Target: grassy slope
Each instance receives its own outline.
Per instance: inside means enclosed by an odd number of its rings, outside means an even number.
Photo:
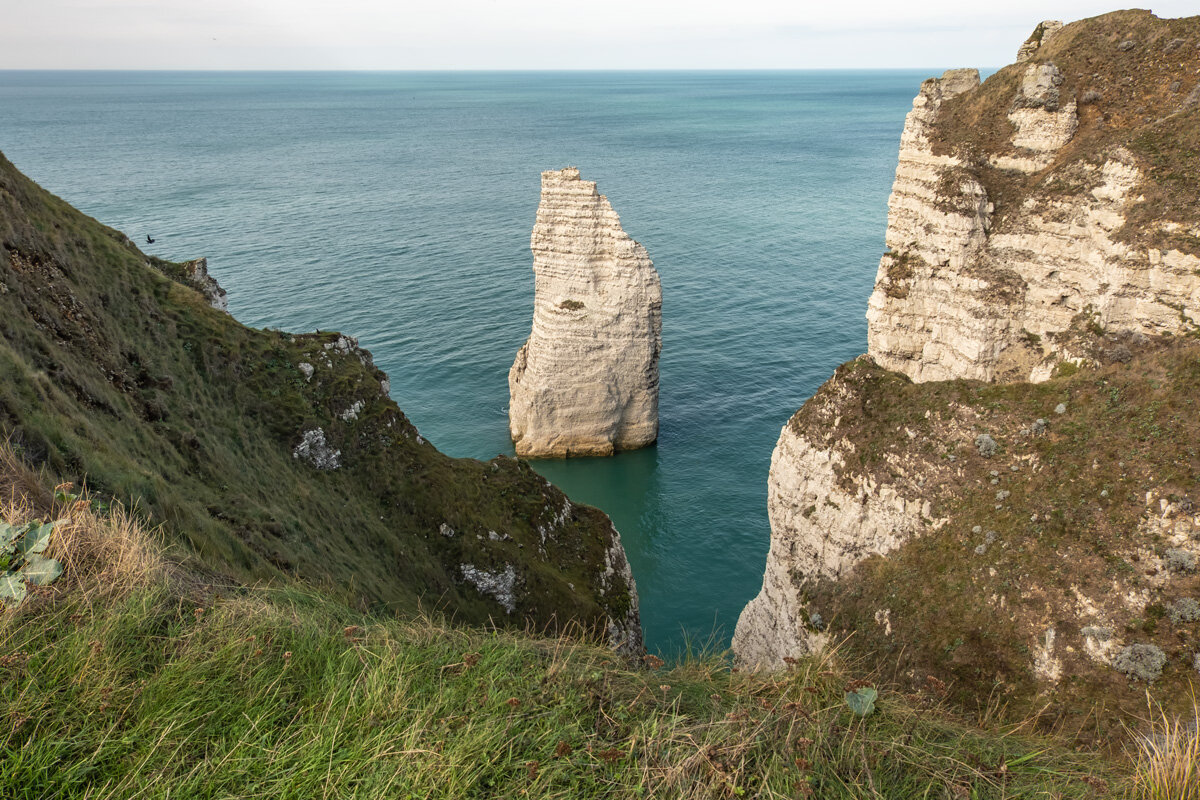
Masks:
[[[608,518],[593,508],[574,506],[555,524],[567,501],[563,494],[516,460],[500,458],[488,463],[448,459],[423,440],[381,387],[383,377],[364,351],[338,353],[337,334],[298,335],[249,329],[210,307],[182,278],[181,267],[147,258],[120,233],[103,226],[33,184],[0,155],[0,432],[62,480],[86,481],[92,492],[133,503],[207,567],[249,582],[294,574],[360,605],[412,610],[422,601],[464,620],[509,619],[500,605],[461,582],[461,563],[496,572],[515,566],[519,592],[515,618],[543,626],[571,618],[594,626],[624,615],[631,602],[623,579],[602,592],[603,553],[614,537]],[[343,469],[319,472],[292,455],[303,433],[319,426],[342,455]],[[301,361],[316,366],[311,382],[299,371]],[[355,420],[341,416],[356,401],[363,403]],[[457,535],[438,534],[447,523]]]
[[[771,677],[733,672],[718,658],[700,657],[674,668],[631,671],[626,660],[586,641],[451,628],[425,617],[406,621],[364,615],[305,588],[217,588],[161,560],[136,522],[119,513],[97,513],[82,503],[52,512],[71,521],[58,527],[51,553],[69,564],[64,578],[0,617],[0,794],[13,800],[56,798],[276,797],[281,798],[715,797],[1082,798],[1099,796],[1125,778],[1122,770],[1044,739],[964,724],[921,697],[884,693],[873,716],[853,717],[841,698],[852,679],[832,658],[802,663]],[[0,474],[0,517],[15,521],[49,513],[28,502],[31,480]]]
[[[1158,560],[1172,543],[1144,526],[1160,512],[1159,498],[1175,503],[1196,495],[1200,469],[1200,344],[1184,340],[1164,349],[1143,353],[1124,364],[1085,370],[1040,384],[991,385],[966,380],[917,384],[860,359],[843,366],[789,424],[823,446],[845,448],[847,481],[860,474],[896,486],[903,496],[930,499],[932,518],[949,522],[889,554],[862,562],[851,579],[814,589],[814,604],[841,634],[852,634],[849,650],[884,666],[888,677],[921,684],[929,674],[948,684],[952,699],[964,705],[1010,704],[1022,715],[1046,704],[1044,719],[1088,737],[1120,737],[1123,715],[1145,709],[1145,685],[1087,658],[1080,631],[1087,624],[1109,625],[1118,641],[1156,644],[1170,659],[1153,691],[1169,707],[1185,704],[1188,685],[1197,681],[1192,654],[1200,650],[1200,622],[1171,623],[1169,609],[1180,599],[1200,596],[1200,573],[1168,573]],[[1052,691],[1036,681],[1030,666],[1048,628],[1055,628],[1064,680]],[[992,435],[1000,447],[992,458],[982,458],[972,444],[980,432]],[[1131,607],[1119,599],[1126,593],[1145,593],[1144,607]],[[875,616],[879,609],[890,609],[890,636]],[[1093,599],[1100,614],[1084,613],[1078,595]],[[1039,417],[1050,423],[1041,437],[1028,432]],[[989,530],[997,539],[978,555]],[[1066,403],[1066,414],[1053,413],[1059,403]]]

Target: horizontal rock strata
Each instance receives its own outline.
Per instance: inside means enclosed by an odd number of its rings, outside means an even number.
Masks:
[[[659,278],[645,249],[625,233],[607,198],[598,193],[595,182],[582,180],[576,168],[543,172],[541,198],[531,239],[535,278],[535,307],[531,335],[519,351],[509,374],[510,398],[510,431],[518,456],[610,455],[617,450],[640,448],[656,441],[658,430],[658,361],[661,348],[661,291]]]
[[[1149,227],[1132,218],[1147,196],[1174,190],[1153,169],[1164,125],[1185,125],[1187,87],[1179,79],[1159,86],[1177,73],[1195,85],[1200,49],[1182,47],[1132,68],[1123,63],[1133,57],[1106,42],[1106,73],[1079,74],[1082,44],[1091,35],[1086,22],[1060,28],[1045,22],[1023,49],[1019,61],[980,86],[974,71],[954,70],[923,84],[905,124],[889,210],[886,244],[868,309],[869,352],[882,365],[920,381],[965,378],[1006,381],[1047,379],[1057,363],[1096,358],[1099,332],[1136,337],[1179,335],[1194,330],[1200,320],[1200,228],[1192,214],[1157,218]],[[1108,98],[1143,80],[1128,100],[1140,107],[1107,109]],[[1114,117],[1133,113],[1125,131],[1114,130]]]

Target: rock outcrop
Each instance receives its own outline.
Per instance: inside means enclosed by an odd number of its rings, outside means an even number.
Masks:
[[[923,381],[963,377],[984,380],[1046,380],[1058,362],[1102,358],[1101,332],[1134,337],[1161,337],[1194,331],[1200,319],[1200,233],[1193,201],[1181,201],[1188,172],[1165,167],[1162,157],[1195,135],[1195,110],[1184,101],[1197,80],[1200,58],[1185,20],[1157,20],[1145,12],[1123,12],[1066,26],[1044,22],[1022,49],[1018,61],[979,86],[973,71],[954,70],[924,83],[906,120],[889,211],[886,242],[868,312],[870,354],[882,365]],[[1142,52],[1119,44],[1137,40]]]
[[[535,278],[535,304],[532,332],[510,369],[510,431],[518,456],[611,455],[614,451],[643,447],[656,441],[658,430],[658,363],[661,346],[661,291],[659,278],[644,248],[625,233],[607,198],[598,193],[595,182],[582,180],[576,168],[543,172],[541,198],[531,239]]]
[[[206,257],[182,263],[183,269],[188,279],[205,297],[213,308],[228,313],[228,303],[226,290],[208,273]]]
[[[772,456],[768,487],[768,510],[772,534],[762,589],[740,615],[732,645],[742,662],[777,668],[790,659],[821,649],[828,640],[820,611],[809,607],[805,588],[819,581],[835,581],[849,574],[855,565],[872,555],[885,555],[926,529],[935,529],[945,522],[932,520],[930,503],[917,492],[848,468],[847,459],[853,460],[854,445],[838,435],[843,405],[856,392],[848,382],[835,379],[830,382],[784,427]],[[826,438],[818,434],[823,430],[834,435]]]
[[[1136,708],[1148,679],[1167,692],[1185,684],[1200,637],[1190,612],[1200,579],[1187,565],[1200,562],[1200,519],[1187,496],[1200,469],[1190,394],[1200,390],[1200,349],[1192,342],[1200,317],[1200,173],[1200,111],[1188,99],[1200,84],[1200,17],[1161,21],[1147,12],[1121,12],[1065,26],[1043,23],[1012,64],[980,84],[975,70],[953,70],[923,84],[904,127],[883,255],[868,310],[869,354],[845,365],[784,426],[772,458],[768,496],[771,540],[762,589],[739,618],[732,646],[743,665],[774,668],[836,640],[895,680],[941,687],[968,705],[1000,692],[1018,707],[1036,697],[1103,697],[1112,707]],[[1161,652],[1166,660],[1154,670],[1130,671],[1128,653]]]
[[[1019,49],[1015,61],[1019,63],[1030,60],[1042,45],[1046,43],[1063,27],[1063,22],[1056,20],[1046,20],[1039,24],[1031,35],[1022,45]]]

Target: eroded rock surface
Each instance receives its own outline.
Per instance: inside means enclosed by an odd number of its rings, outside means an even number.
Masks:
[[[869,352],[880,364],[921,381],[967,378],[986,380],[1046,380],[1058,363],[1096,358],[1103,334],[1156,338],[1192,332],[1200,321],[1200,228],[1191,203],[1166,203],[1159,214],[1146,215],[1146,203],[1179,192],[1161,157],[1197,125],[1182,96],[1196,81],[1200,50],[1178,46],[1165,55],[1175,37],[1162,20],[1129,19],[1170,40],[1143,58],[1121,50],[1105,37],[1130,26],[1118,14],[1061,27],[1043,22],[1014,63],[980,86],[972,71],[955,70],[925,82],[906,121],[889,209],[886,245],[868,308]]]
[[[576,168],[543,172],[541,198],[530,243],[534,254],[535,304],[532,331],[510,370],[510,431],[518,456],[608,455],[618,450],[639,448],[656,441],[658,429],[658,361],[661,348],[661,291],[659,278],[644,248],[625,233],[607,198],[598,193],[595,182],[582,180]]]
[[[206,258],[202,258],[187,262],[183,262],[182,266],[188,278],[195,287],[202,293],[213,308],[228,313],[228,306],[227,293],[209,273]]]

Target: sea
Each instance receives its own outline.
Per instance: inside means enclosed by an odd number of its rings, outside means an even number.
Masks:
[[[245,325],[294,331],[338,330],[356,337],[389,375],[392,396],[426,438],[449,455],[484,459],[513,451],[507,432],[508,369],[530,330],[534,285],[529,246],[542,171],[575,165],[608,196],[627,233],[645,245],[662,279],[663,307],[659,441],[655,446],[606,458],[532,461],[534,467],[575,499],[607,511],[621,534],[636,579],[648,648],[666,657],[727,647],[740,610],[758,592],[768,547],[767,484],[771,454],[782,426],[838,365],[866,351],[865,311],[885,237],[886,208],[904,116],[928,71],[307,73],[153,72],[0,72],[0,150],[27,175],[88,214],[130,235],[146,252],[174,260],[208,257],[210,271],[228,291],[230,312]]]

